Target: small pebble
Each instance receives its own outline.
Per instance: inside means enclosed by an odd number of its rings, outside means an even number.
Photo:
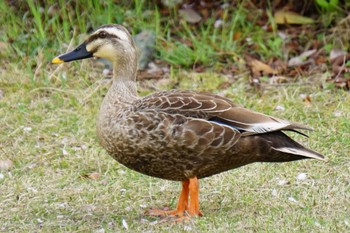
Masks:
[[[334,111],[333,114],[335,117],[339,117],[342,116],[342,112],[340,111]]]
[[[147,219],[143,218],[141,218],[141,223],[148,223],[149,221]]]
[[[114,226],[114,223],[112,222],[108,222],[107,226],[108,224],[108,228],[109,226],[110,228]]]
[[[103,228],[99,228],[101,229],[98,229],[94,232],[97,233],[105,233],[105,229]]]
[[[289,183],[287,180],[283,179],[278,179],[277,182],[278,185],[281,186],[285,185]]]
[[[282,111],[286,110],[285,109],[285,107],[280,105],[279,105],[275,107],[275,110]]]
[[[288,199],[289,201],[294,203],[298,203],[298,202],[295,198],[291,197],[288,197]]]
[[[62,153],[65,157],[66,156],[70,154],[64,149],[62,149]]]
[[[305,180],[307,178],[307,174],[305,173],[299,173],[296,178],[298,180]]]
[[[32,130],[32,128],[30,127],[23,127],[23,130],[26,132],[31,132]]]
[[[221,20],[216,20],[214,24],[214,27],[217,28],[221,27],[223,25],[223,21]]]
[[[122,219],[122,224],[125,229],[128,229],[128,225],[125,219]]]
[[[44,221],[42,219],[38,218],[37,221],[39,224],[43,223]]]
[[[124,170],[118,170],[118,173],[121,175],[125,174],[127,172]]]
[[[13,166],[13,162],[11,160],[7,159],[3,160],[0,160],[0,170],[8,170]]]
[[[271,192],[272,196],[277,196],[277,190],[275,189],[274,188]]]
[[[321,224],[319,222],[315,221],[314,223],[317,227],[321,227]]]

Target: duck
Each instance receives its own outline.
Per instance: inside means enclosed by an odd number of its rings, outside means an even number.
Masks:
[[[178,201],[177,206],[174,210],[150,209],[146,213],[151,216],[166,217],[171,216],[177,219],[189,218],[202,215],[199,203],[199,180],[210,176],[257,162],[285,162],[308,159],[326,160],[325,156],[306,147],[287,136],[286,131],[290,131],[307,136],[300,130],[312,130],[305,125],[281,119],[251,110],[241,106],[224,97],[210,93],[187,90],[169,90],[157,92],[144,97],[138,96],[136,83],[137,71],[138,52],[132,37],[129,32],[124,26],[115,24],[107,24],[99,27],[86,38],[80,45],[70,52],[57,56],[52,60],[52,64],[58,64],[95,57],[109,60],[113,65],[113,80],[101,104],[96,123],[97,134],[100,145],[119,163],[137,172],[162,179],[181,182],[182,188]]]

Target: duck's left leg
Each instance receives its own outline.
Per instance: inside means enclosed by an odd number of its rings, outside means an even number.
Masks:
[[[175,216],[180,217],[181,220],[183,216],[184,217],[186,218],[185,214],[186,212],[188,216],[202,216],[202,214],[200,210],[199,209],[199,182],[197,178],[198,177],[194,177],[182,182],[182,190],[179,199],[177,207],[177,209],[173,210],[166,210],[152,209],[147,211],[146,214],[152,216],[158,216],[162,217],[169,216]],[[190,197],[190,202],[189,200]]]
[[[187,210],[188,215],[193,216],[202,216],[202,214],[200,210],[199,209],[199,181],[196,177],[189,179],[189,192],[190,200]]]
[[[190,181],[188,180],[184,181],[182,181],[182,190],[179,199],[177,207],[175,210],[165,210],[155,209],[151,209],[146,212],[147,215],[154,216],[177,216],[182,217],[187,209],[188,204],[189,188]]]

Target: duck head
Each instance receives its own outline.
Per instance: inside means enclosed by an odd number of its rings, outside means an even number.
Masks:
[[[137,67],[137,54],[134,42],[130,34],[126,28],[120,25],[112,24],[104,25],[100,27],[91,34],[89,36],[85,41],[72,51],[58,56],[52,60],[52,64],[57,64],[94,57],[103,58],[111,61],[114,67],[114,71],[119,70],[128,70],[129,72],[136,71]]]

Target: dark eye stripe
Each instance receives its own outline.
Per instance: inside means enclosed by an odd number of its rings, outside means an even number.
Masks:
[[[95,34],[88,38],[86,41],[87,44],[95,40],[100,38],[99,33]],[[107,38],[114,38],[119,39],[121,38],[113,34],[108,34],[110,33],[105,32],[106,37],[105,35],[104,39]]]

